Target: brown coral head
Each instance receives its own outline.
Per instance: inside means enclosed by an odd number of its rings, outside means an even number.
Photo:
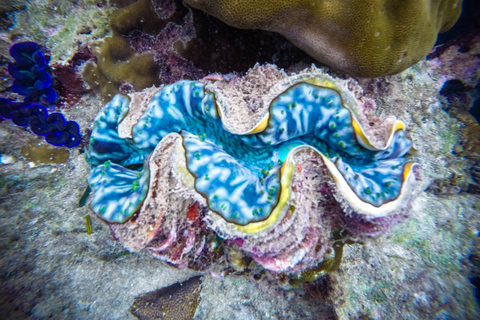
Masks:
[[[190,5],[206,12],[235,27],[249,29],[259,29],[278,32],[283,35],[294,44],[319,61],[354,76],[365,77],[377,77],[397,73],[402,71],[424,58],[433,46],[439,32],[444,32],[451,28],[460,16],[462,0],[437,0],[419,1],[389,0],[375,1],[371,0],[333,1],[319,0],[315,1],[297,0],[290,1],[272,0],[241,0],[235,1],[207,0],[184,0]]]

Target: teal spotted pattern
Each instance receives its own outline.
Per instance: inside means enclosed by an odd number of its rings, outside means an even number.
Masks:
[[[102,164],[106,161],[111,161],[117,164],[126,165],[142,163],[144,158],[150,151],[140,149],[127,140],[119,137],[118,132],[118,125],[128,112],[129,100],[126,96],[120,95],[116,95],[99,113],[94,120],[94,128],[92,132],[87,153],[87,159],[91,165],[97,165]]]
[[[107,160],[103,165],[98,166],[89,173],[88,182],[93,191],[94,195],[91,204],[92,210],[106,220],[112,222],[120,223],[124,222],[136,212],[141,205],[146,196],[148,189],[149,175],[149,171],[146,166],[140,171],[129,170],[120,165],[114,164]]]
[[[182,131],[184,142],[187,152],[188,168],[196,177],[196,187],[208,200],[210,208],[220,213],[227,219],[239,224],[245,224],[251,221],[256,221],[267,217],[277,201],[279,182],[278,170],[282,163],[275,164],[266,157],[260,161],[253,164],[238,161],[235,157],[227,153],[219,146],[207,139]],[[262,170],[262,164],[266,164]],[[256,171],[256,175],[251,173]],[[257,155],[256,159],[260,159]]]
[[[214,101],[213,94],[205,92],[202,82],[181,81],[174,84],[166,86],[154,96],[147,109],[133,129],[133,141],[119,138],[115,131],[118,125],[118,116],[125,114],[125,97],[117,96],[99,113],[105,116],[97,116],[90,145],[89,159],[93,166],[107,159],[122,165],[141,164],[146,154],[151,153],[164,136],[172,132],[181,133],[186,151],[187,167],[196,179],[195,187],[208,201],[209,207],[223,216],[226,220],[242,225],[265,219],[277,203],[280,186],[280,169],[289,152],[297,146],[308,145],[323,153],[333,161],[357,195],[365,201],[378,206],[397,197],[401,189],[403,166],[406,162],[404,156],[411,147],[411,141],[406,138],[402,129],[396,132],[390,145],[383,151],[373,151],[365,149],[357,142],[352,126],[351,112],[343,107],[340,96],[335,90],[306,83],[295,84],[271,102],[268,126],[263,132],[247,135],[233,135],[224,128]],[[113,189],[93,190],[101,203],[118,202],[120,194],[113,195]],[[119,173],[116,179],[131,183],[124,171]],[[96,179],[100,171],[93,169],[89,179]],[[107,219],[101,212],[94,208],[96,213]],[[132,169],[132,174],[138,174]]]

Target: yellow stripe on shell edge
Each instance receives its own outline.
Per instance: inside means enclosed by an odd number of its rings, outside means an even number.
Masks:
[[[407,180],[409,176],[413,170],[413,168],[418,164],[411,162],[409,162],[405,164],[403,170],[403,181],[401,182],[405,183]]]
[[[316,86],[323,87],[331,89],[335,89],[337,91],[342,91],[340,88],[331,82],[326,79],[320,80],[317,78],[312,77],[312,78],[303,79],[302,81]]]
[[[343,176],[337,168],[335,164],[322,154],[320,153],[328,169],[343,197],[354,212],[358,213],[370,218],[376,218],[383,217],[394,211],[402,201],[405,196],[405,190],[415,176],[412,169],[418,164],[412,162],[406,163],[403,168],[403,178],[402,185],[397,198],[378,207],[364,201],[358,197],[356,193],[352,190]]]
[[[389,135],[388,139],[385,145],[385,147],[381,148],[377,148],[374,146],[372,144],[369,140],[365,135],[357,120],[352,117],[352,126],[356,135],[357,141],[365,148],[369,150],[377,151],[386,149],[391,143],[393,139],[394,135],[397,130],[405,130],[405,126],[402,121],[396,120],[395,122],[392,126]]]
[[[267,229],[277,222],[280,217],[282,219],[288,208],[287,203],[290,198],[291,192],[291,180],[293,175],[294,167],[292,162],[289,157],[296,148],[293,148],[287,156],[286,160],[283,165],[281,171],[281,175],[280,184],[281,184],[279,201],[273,210],[268,217],[268,218],[262,221],[252,222],[246,225],[235,225],[235,227],[238,231],[246,233],[255,233],[260,232]]]
[[[260,232],[269,228],[277,222],[279,218],[284,216],[288,208],[287,203],[291,195],[291,181],[294,170],[294,166],[291,158],[298,152],[309,149],[313,150],[321,156],[335,182],[337,187],[341,192],[343,196],[353,211],[367,216],[371,218],[376,218],[385,216],[395,210],[398,205],[403,200],[406,188],[415,177],[413,173],[413,168],[418,164],[411,162],[406,163],[403,168],[403,179],[401,189],[397,198],[378,207],[364,201],[360,199],[350,187],[336,166],[331,160],[316,149],[310,146],[304,145],[295,148],[290,151],[280,171],[281,177],[281,192],[278,203],[267,219],[257,222],[253,222],[243,226],[235,225],[235,227],[238,231],[246,233],[255,233]]]
[[[294,170],[292,158],[296,153],[305,150],[313,150],[320,155],[342,195],[354,212],[373,218],[382,217],[395,210],[398,204],[403,200],[406,186],[410,183],[410,179],[416,179],[412,169],[418,164],[411,162],[406,163],[403,168],[403,180],[399,195],[396,199],[377,207],[360,199],[350,187],[343,176],[332,161],[315,148],[307,145],[303,145],[292,149],[288,154],[283,165],[280,170],[280,194],[278,203],[270,214],[265,220],[249,223],[246,225],[237,225],[233,223],[228,223],[238,231],[249,234],[257,233],[266,230],[270,228],[283,218],[289,206],[287,205],[291,195],[291,182]],[[400,126],[394,126],[392,132],[404,128]],[[184,170],[183,175],[187,175],[188,170]]]
[[[258,133],[264,131],[267,127],[269,122],[270,116],[270,115],[268,112],[255,128],[245,134],[253,134]]]

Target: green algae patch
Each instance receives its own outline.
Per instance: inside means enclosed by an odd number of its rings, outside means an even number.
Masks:
[[[108,24],[109,17],[114,9],[106,5],[105,1],[81,0],[83,1],[68,1],[53,0],[49,1],[41,1],[37,2],[25,1],[25,5],[16,4],[8,5],[0,11],[9,13],[8,20],[15,22],[9,29],[11,34],[23,35],[28,38],[38,43],[44,43],[50,51],[51,61],[56,62],[67,61],[78,49],[79,45],[90,42],[93,39],[100,39],[106,36],[110,32]]]
[[[86,226],[86,230],[88,235],[91,235],[92,231],[90,217],[88,214],[86,217],[85,215]]]
[[[289,282],[290,285],[295,287],[298,286],[304,282],[308,282],[313,281],[317,279],[327,273],[334,272],[340,267],[343,255],[343,250],[345,243],[341,242],[337,242],[333,247],[335,254],[333,258],[327,259],[320,263],[315,267],[307,270],[302,273],[299,278],[295,279],[291,279]]]
[[[404,247],[410,252],[419,256],[425,263],[437,265],[441,266],[445,269],[458,273],[460,269],[454,247],[461,246],[462,241],[468,242],[470,235],[464,231],[464,226],[457,221],[444,218],[452,211],[461,217],[463,210],[461,207],[456,207],[452,205],[448,199],[437,198],[438,203],[430,205],[421,209],[423,217],[414,217],[406,222],[403,228],[395,233],[392,238],[393,242]]]
[[[46,144],[29,144],[21,148],[20,152],[26,161],[38,163],[51,164],[58,164],[67,163],[69,156],[69,151],[66,149],[56,147]]]

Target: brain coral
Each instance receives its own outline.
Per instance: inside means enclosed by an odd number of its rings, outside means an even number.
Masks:
[[[92,167],[88,180],[93,192],[91,209],[109,224],[116,237],[132,250],[147,248],[157,257],[176,265],[202,269],[223,255],[235,260],[239,251],[272,272],[302,272],[309,270],[325,271],[338,266],[342,244],[352,237],[376,236],[405,217],[413,194],[415,164],[405,157],[411,146],[401,122],[389,117],[376,129],[363,129],[369,121],[359,111],[357,99],[338,81],[314,68],[289,77],[272,67],[264,70],[266,82],[238,78],[231,83],[181,81],[162,88],[129,97],[117,95],[96,117],[88,152],[88,159]]]
[[[424,58],[434,45],[438,33],[446,31],[454,25],[460,15],[462,0],[353,0],[349,1],[305,0],[239,0],[235,1],[217,0],[184,0],[189,4],[214,16],[235,27],[258,29],[278,32],[319,61],[355,76],[366,77],[377,77],[400,72]]]

